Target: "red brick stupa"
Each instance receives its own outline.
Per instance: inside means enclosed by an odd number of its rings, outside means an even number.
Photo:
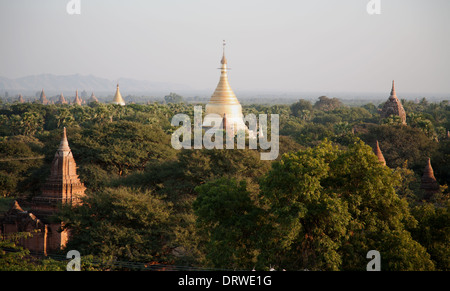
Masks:
[[[395,116],[399,116],[403,125],[406,125],[406,114],[401,102],[397,97],[395,89],[395,85],[394,80],[392,83],[392,87],[390,96],[383,106],[381,113],[382,118],[386,118],[393,115]]]
[[[434,173],[433,169],[431,165],[431,160],[432,159],[428,158],[427,164],[424,170],[424,173],[421,180],[421,187],[425,192],[425,198],[429,198],[434,194],[438,192],[439,192],[440,188],[438,183],[434,175]]]

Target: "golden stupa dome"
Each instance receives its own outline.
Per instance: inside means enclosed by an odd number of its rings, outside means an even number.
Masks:
[[[117,87],[113,102],[113,104],[124,105],[125,105],[125,103],[124,99],[123,99],[119,89],[119,84],[117,84]]]

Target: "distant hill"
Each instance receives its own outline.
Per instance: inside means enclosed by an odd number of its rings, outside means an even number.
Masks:
[[[79,90],[85,90],[88,92],[110,92],[114,93],[117,81],[114,81],[90,75],[79,75],[81,74],[67,75],[42,74],[12,79],[0,77],[0,90],[16,92],[21,91],[35,91],[43,89],[47,92],[63,92]],[[182,90],[191,90],[188,86],[181,84],[165,83],[131,79],[126,78],[122,78],[118,80],[122,92],[154,92]]]

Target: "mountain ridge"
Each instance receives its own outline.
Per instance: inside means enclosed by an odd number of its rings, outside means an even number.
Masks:
[[[165,82],[155,82],[144,80],[138,80],[130,78],[120,78],[115,81],[92,75],[83,75],[79,74],[65,75],[43,74],[31,75],[14,79],[0,76],[0,90],[13,91],[35,91],[44,89],[45,92],[63,92],[79,90],[85,90],[89,92],[114,92],[118,82],[122,91],[130,92],[172,91],[177,90],[188,90],[192,89],[188,85]]]

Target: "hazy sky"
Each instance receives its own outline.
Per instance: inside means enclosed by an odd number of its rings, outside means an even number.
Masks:
[[[389,92],[391,81],[395,79],[398,92],[423,92],[450,93],[450,0],[381,0],[381,15],[368,15],[366,7],[370,0],[119,0],[81,0],[81,15],[69,15],[66,11],[67,0],[0,0],[0,76],[11,78],[47,73],[63,75],[75,74],[92,75],[113,80],[125,78],[186,84],[196,89],[214,89],[218,81],[223,38],[227,41],[226,53],[231,70],[229,74],[230,84],[235,91],[254,90],[338,92],[342,91],[365,92]]]

